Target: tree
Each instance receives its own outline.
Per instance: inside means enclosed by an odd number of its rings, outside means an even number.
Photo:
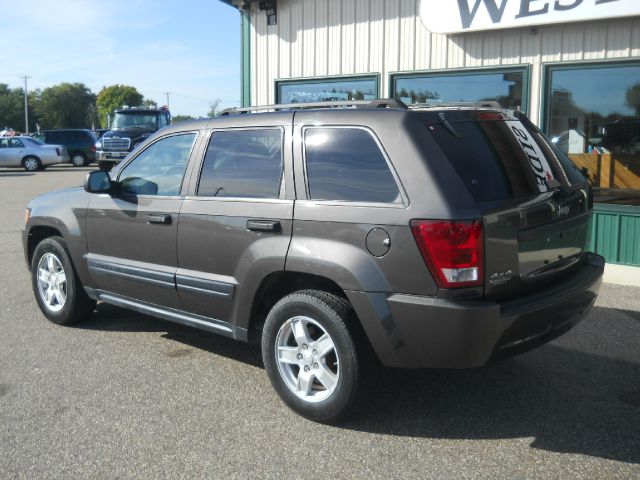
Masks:
[[[63,83],[43,89],[37,107],[37,120],[42,128],[90,128],[96,123],[96,110],[95,106],[96,98],[87,86],[81,83]]]
[[[157,102],[151,99],[147,98],[146,97],[143,101],[142,106],[149,108],[157,108],[158,106]]]
[[[7,84],[0,83],[0,131],[7,127],[12,128],[18,131],[22,131],[25,125],[24,112],[24,90],[20,88],[11,89]],[[38,89],[29,91],[28,98],[29,120],[29,132],[35,131],[37,119],[36,111],[39,100],[40,92]]]
[[[101,124],[106,127],[108,116],[113,110],[126,106],[134,107],[143,105],[143,95],[134,87],[117,84],[108,87],[104,87],[98,94],[96,102],[97,107]]]
[[[625,102],[627,106],[635,111],[636,116],[640,116],[640,83],[636,83],[627,89],[625,96]]]
[[[174,115],[176,116],[172,116],[171,120],[172,124],[176,124],[182,122],[192,120],[196,119],[195,118],[189,115]]]
[[[219,99],[215,99],[214,102],[210,103],[210,109],[208,113],[207,112],[207,117],[212,118],[216,116],[220,113],[220,107],[221,100]]]

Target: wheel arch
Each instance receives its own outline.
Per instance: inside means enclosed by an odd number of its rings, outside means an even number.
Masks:
[[[324,276],[298,271],[278,271],[267,275],[262,281],[255,294],[251,306],[248,321],[249,342],[259,342],[264,322],[271,308],[282,298],[291,293],[302,290],[318,290],[332,294],[350,303],[349,299],[345,291],[333,280]],[[353,327],[362,331],[361,322],[357,319]]]
[[[57,229],[53,227],[49,226],[36,225],[29,230],[27,242],[27,256],[28,264],[31,265],[33,255],[38,244],[45,239],[50,237],[57,236],[64,238],[61,232]]]

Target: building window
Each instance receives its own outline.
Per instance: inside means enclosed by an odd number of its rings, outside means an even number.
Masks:
[[[366,203],[402,203],[401,195],[386,158],[370,132],[360,128],[329,128],[314,127],[305,129],[304,137],[307,180],[310,200],[329,200]]]
[[[394,98],[399,99],[408,104],[421,103],[470,102],[495,101],[505,108],[527,112],[526,92],[528,91],[528,70],[524,68],[513,69],[464,71],[445,73],[399,74],[392,76],[392,90]]]
[[[559,148],[566,152],[575,164],[587,175],[596,192],[596,202],[640,205],[640,63],[636,63],[591,65],[551,66],[547,68],[546,81],[545,130]]]
[[[332,101],[372,100],[378,98],[378,80],[376,76],[369,76],[371,77],[328,78],[308,80],[280,81],[276,82],[277,103],[298,103],[309,102]]]

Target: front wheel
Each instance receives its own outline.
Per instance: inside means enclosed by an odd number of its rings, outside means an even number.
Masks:
[[[290,408],[303,416],[315,421],[331,423],[344,419],[355,411],[366,390],[369,369],[374,367],[373,362],[367,362],[368,353],[355,328],[351,332],[348,326],[357,321],[352,308],[346,300],[329,293],[313,290],[306,290],[287,295],[274,306],[267,317],[262,336],[262,352],[264,364],[272,385],[281,398]]]
[[[60,237],[49,237],[40,242],[36,247],[31,263],[32,285],[37,302],[42,312],[51,322],[62,325],[69,325],[89,316],[97,303],[87,296],[73,267],[64,240]]]

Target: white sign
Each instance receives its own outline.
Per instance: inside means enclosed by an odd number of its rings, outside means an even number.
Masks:
[[[640,0],[421,0],[420,13],[422,21],[427,29],[434,33],[457,33],[471,31],[511,28],[559,23],[605,19],[640,15]]]

